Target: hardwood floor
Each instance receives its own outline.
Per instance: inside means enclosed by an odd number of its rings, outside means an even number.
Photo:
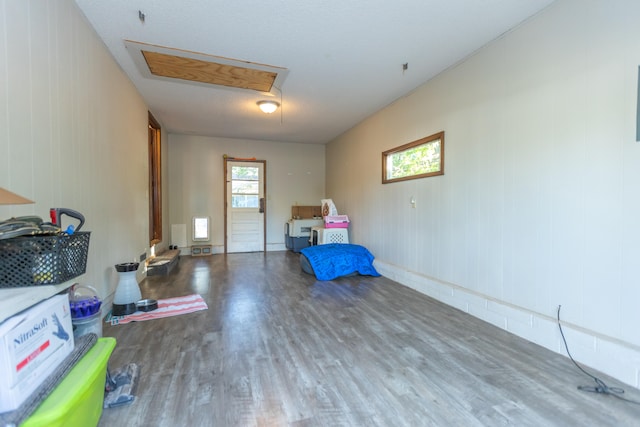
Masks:
[[[100,427],[129,426],[369,426],[623,426],[640,425],[640,407],[611,396],[577,391],[576,385],[594,385],[593,381],[577,370],[567,358],[525,341],[383,277],[354,276],[324,283],[301,271],[298,255],[289,251],[196,257],[184,256],[170,275],[148,277],[141,285],[142,297],[157,299],[199,293],[207,300],[208,310],[175,317],[114,326],[104,325],[103,335],[116,337],[118,343],[109,363],[111,370],[132,362],[141,365],[141,375],[134,404],[103,410]],[[640,391],[624,385],[626,398],[640,400]],[[596,372],[609,386],[621,385],[603,374]]]

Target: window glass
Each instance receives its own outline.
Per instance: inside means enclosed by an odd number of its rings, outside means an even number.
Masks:
[[[436,134],[390,150],[383,152],[382,156],[383,164],[383,175],[382,179],[383,183],[388,183],[403,180],[414,179],[444,174],[444,131]]]
[[[236,166],[232,166],[232,179],[234,180],[238,179],[247,180],[258,181],[258,167]]]
[[[259,200],[258,195],[238,195],[234,194],[232,197],[232,208],[259,208]]]
[[[231,199],[233,209],[234,208],[259,208],[259,167],[236,166],[232,166]]]
[[[236,193],[247,194],[258,194],[259,190],[259,181],[249,181],[233,180],[232,183],[232,194],[238,194]]]
[[[193,241],[200,240],[205,240],[203,241],[209,240],[209,217],[193,217]]]

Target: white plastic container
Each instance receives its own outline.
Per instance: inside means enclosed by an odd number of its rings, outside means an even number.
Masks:
[[[71,311],[74,338],[78,338],[83,335],[90,333],[95,333],[99,338],[102,337],[101,310],[101,302],[97,295],[97,291],[93,287],[85,285],[76,284],[71,287],[69,294],[69,300]]]
[[[115,266],[119,276],[119,280],[114,298],[113,305],[112,314],[117,316],[120,315],[127,315],[137,311],[136,303],[142,299],[141,292],[136,278],[136,274],[139,264],[140,263],[123,263]]]
[[[76,339],[84,335],[91,333],[95,333],[99,339],[102,337],[102,332],[101,309],[98,312],[88,317],[80,318],[76,319],[72,319],[73,330],[74,338]]]

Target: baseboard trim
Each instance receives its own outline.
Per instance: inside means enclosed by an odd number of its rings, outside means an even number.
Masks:
[[[373,263],[379,273],[388,278],[500,328],[564,356],[568,359],[556,320],[553,316],[534,312],[466,289],[460,286],[435,279],[403,269],[392,264],[377,260]],[[590,330],[562,322],[562,328],[570,346],[572,357],[582,365],[602,372],[630,386],[640,389],[640,349],[635,346]]]

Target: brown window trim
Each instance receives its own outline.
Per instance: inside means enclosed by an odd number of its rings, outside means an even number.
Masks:
[[[382,155],[382,183],[384,184],[422,178],[434,176],[444,175],[444,130],[435,134],[429,136],[394,148],[383,152]],[[388,178],[387,164],[388,158],[395,154],[403,152],[422,145],[426,145],[434,142],[439,141],[440,147],[440,155],[439,170],[432,172],[404,176],[396,178]]]

